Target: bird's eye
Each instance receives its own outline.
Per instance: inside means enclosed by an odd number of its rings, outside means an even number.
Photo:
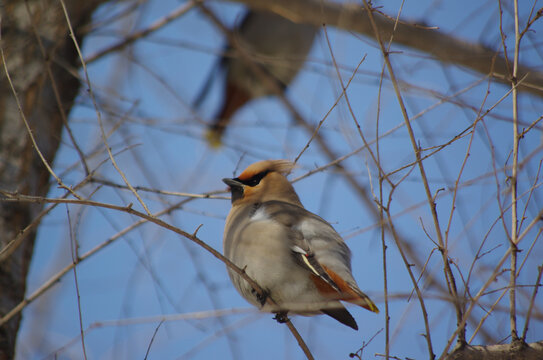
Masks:
[[[251,178],[247,183],[247,185],[252,187],[258,185],[261,179],[262,178]]]
[[[264,171],[253,176],[247,180],[241,181],[243,184],[248,186],[253,187],[259,184],[262,179],[267,175],[269,171]]]

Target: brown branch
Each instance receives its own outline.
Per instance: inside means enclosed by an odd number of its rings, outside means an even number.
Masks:
[[[77,273],[77,264],[79,257],[79,245],[77,241],[71,221],[71,216],[69,210],[69,208],[66,204],[66,208],[69,230],[70,244],[71,250],[70,252],[72,260],[73,268],[74,282],[76,293],[78,311],[79,325],[83,355],[84,359],[88,360],[86,350],[84,333],[83,324],[83,319],[81,301],[81,295],[79,287],[79,283]]]
[[[109,145],[104,128],[101,114],[95,97],[85,61],[84,60],[79,44],[74,32],[69,14],[64,0],[59,0],[61,4],[70,35],[80,60],[85,77],[84,77],[88,92],[95,110],[99,125],[101,136],[112,164],[137,199],[145,210],[148,215],[151,215],[150,211],[135,189],[134,189],[117,163]]]
[[[517,256],[519,251],[517,247],[518,225],[518,202],[517,204],[518,174],[519,141],[520,139],[518,130],[518,92],[517,85],[518,79],[519,49],[521,37],[519,31],[519,25],[518,0],[514,0],[515,40],[513,71],[511,75],[512,99],[513,123],[513,161],[512,174],[510,179],[511,183],[511,240],[510,244],[511,248],[510,290],[509,292],[510,298],[510,319],[511,341],[513,343],[519,340],[517,331],[516,308],[516,289],[517,267]]]
[[[502,360],[506,359],[539,360],[543,358],[543,341],[517,346],[510,344],[505,344],[482,346],[473,346],[471,345],[459,346],[450,354],[444,359],[449,360]]]
[[[394,43],[412,48],[429,54],[435,57],[437,61],[460,66],[470,69],[484,75],[490,75],[499,82],[510,86],[510,78],[507,66],[507,60],[494,50],[479,44],[468,42],[434,29],[415,25],[401,20],[394,31],[395,21],[389,17],[375,12],[374,17],[381,38],[390,38],[394,33]],[[243,3],[252,8],[272,11],[293,21],[303,23],[313,24],[317,26],[324,24],[330,25],[346,31],[358,32],[375,40],[375,34],[367,17],[367,12],[360,5],[349,3],[339,3],[328,1],[304,0],[277,0],[273,1],[263,0],[232,0],[238,2]],[[518,89],[543,97],[543,73],[527,66],[519,65],[518,70],[518,78],[527,77],[525,82]]]
[[[83,205],[103,208],[120,211],[139,217],[143,220],[153,223],[166,229],[174,232],[194,242],[207,251],[241,276],[256,292],[264,297],[272,309],[278,309],[277,303],[273,300],[271,296],[266,296],[264,291],[257,282],[247,275],[245,271],[237,266],[215,249],[200,239],[195,235],[196,231],[191,234],[168,223],[154,216],[133,209],[131,204],[124,206],[99,202],[88,200],[84,200],[45,198],[23,195],[1,191],[0,193],[5,197],[4,201],[39,203],[59,203]],[[0,327],[4,324],[40,295],[48,288],[58,281],[59,277],[55,277],[47,282],[33,294],[25,299],[5,315],[0,318]],[[290,320],[287,317],[286,324],[302,349],[308,360],[313,360],[314,358],[303,339]],[[81,262],[81,257],[61,271],[61,276]]]
[[[534,290],[530,299],[530,303],[526,317],[526,320],[522,335],[521,337],[522,341],[525,341],[528,329],[529,329],[529,322],[531,318],[531,315],[535,301],[536,296],[540,286],[541,286],[540,283],[543,272],[543,265],[542,265],[538,267],[538,274],[534,288]]]
[[[387,215],[388,227],[392,233],[395,242],[410,278],[420,304],[426,332],[424,336],[426,340],[430,359],[434,359],[435,357],[431,340],[431,334],[426,307],[424,300],[424,297],[415,277],[411,269],[411,265],[408,260],[404,251],[402,243],[399,239],[396,233],[395,227],[392,221],[392,217],[388,208],[385,211]]]
[[[116,53],[131,45],[138,40],[143,38],[161,29],[173,21],[184,15],[196,6],[201,0],[193,0],[181,5],[169,14],[153,23],[149,26],[141,30],[139,30],[125,37],[120,41],[108,47],[88,56],[83,61],[88,64],[109,54]]]
[[[396,95],[405,123],[417,162],[427,199],[431,212],[439,245],[439,249],[442,255],[445,277],[449,292],[454,302],[457,318],[457,323],[460,323],[462,318],[462,310],[458,298],[457,289],[454,276],[450,267],[448,257],[448,250],[445,246],[439,222],[436,206],[435,199],[432,195],[424,166],[422,162],[420,148],[417,143],[412,127],[396,78],[389,56],[390,53],[386,50],[374,17],[373,11],[369,11],[368,16],[383,56],[392,84],[393,84]],[[465,343],[465,328],[460,328],[458,340]],[[431,359],[435,356],[432,351],[431,343],[429,345],[429,355]],[[367,0],[364,0],[365,7],[368,8]]]

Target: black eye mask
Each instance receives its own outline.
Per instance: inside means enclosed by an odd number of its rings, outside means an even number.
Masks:
[[[257,174],[246,180],[241,180],[238,178],[233,179],[243,184],[247,186],[253,187],[259,184],[262,179],[270,172],[268,171],[264,171]]]

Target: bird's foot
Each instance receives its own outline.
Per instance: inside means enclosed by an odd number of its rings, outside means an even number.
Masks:
[[[290,320],[289,319],[287,316],[287,312],[286,311],[284,312],[280,312],[276,313],[275,317],[274,318],[277,322],[283,324],[281,323],[285,323]]]
[[[253,295],[255,295],[256,298],[259,303],[263,306],[266,304],[267,299],[269,295],[269,292],[265,291],[263,293],[259,293],[254,289],[251,290],[251,291]]]

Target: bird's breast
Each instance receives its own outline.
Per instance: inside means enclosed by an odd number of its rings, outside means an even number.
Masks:
[[[273,221],[270,216],[265,207],[261,206],[260,205],[253,213],[249,218],[250,223],[251,222],[266,221]]]

